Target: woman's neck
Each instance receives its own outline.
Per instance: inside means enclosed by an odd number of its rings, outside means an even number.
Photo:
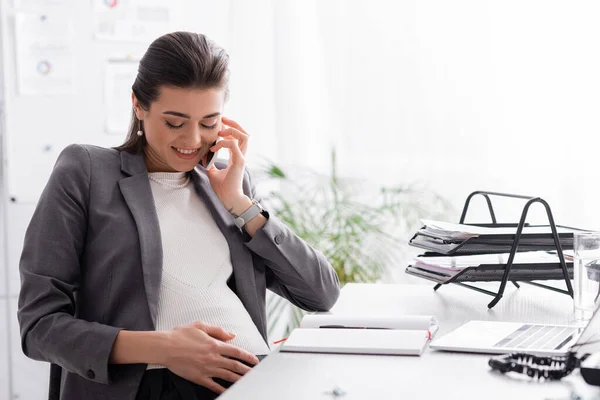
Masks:
[[[144,148],[144,153],[146,166],[148,172],[178,172],[171,167],[161,159],[159,155],[154,152],[147,144]]]

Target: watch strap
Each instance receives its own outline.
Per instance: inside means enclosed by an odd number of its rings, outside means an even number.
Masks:
[[[239,216],[234,219],[236,226],[241,229],[252,219],[263,212],[262,206],[255,200],[252,201],[253,204],[243,213]]]

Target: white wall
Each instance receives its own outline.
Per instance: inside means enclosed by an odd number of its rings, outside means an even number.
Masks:
[[[329,150],[332,144],[337,147],[341,173],[389,184],[422,181],[452,201],[459,210],[469,192],[480,189],[540,196],[549,201],[558,223],[600,229],[600,211],[594,199],[600,194],[595,185],[597,170],[594,162],[600,122],[596,116],[600,101],[600,54],[594,50],[600,27],[596,22],[600,4],[591,0],[573,2],[557,1],[406,0],[401,2],[356,0],[253,2],[251,6],[242,1],[231,0],[229,51],[236,66],[234,91],[245,103],[238,109],[257,119],[251,121],[255,139],[264,135],[279,142],[276,155],[284,162],[325,170],[329,165]],[[497,212],[502,220],[515,220],[522,204],[509,202]],[[532,222],[543,222],[541,208],[535,207]],[[273,158],[273,147],[266,147],[263,154]],[[473,220],[486,217],[482,212]]]
[[[415,1],[402,2],[366,1],[345,2],[344,12],[329,13],[322,23],[338,41],[332,43],[330,76],[336,84],[330,94],[336,107],[332,113],[345,172],[391,184],[416,179],[424,181],[459,206],[469,192],[478,189],[513,192],[545,197],[550,203],[559,223],[595,228],[600,227],[600,209],[597,205],[599,171],[596,161],[600,129],[600,53],[594,51],[600,31],[597,21],[600,5],[592,1],[467,1]]]
[[[0,181],[0,228],[0,269],[0,400],[10,400],[12,389],[10,349],[11,349],[9,332],[12,319],[9,315],[11,308],[9,303],[8,288],[8,269],[5,261],[7,253],[5,242],[6,210],[5,187],[5,180]],[[5,100],[3,91],[0,89],[0,155],[4,150],[4,127],[2,123],[4,116],[4,108]],[[0,66],[5,59],[1,41],[0,44]],[[4,85],[4,76],[0,72],[0,86]],[[4,167],[0,165],[0,176],[4,175]],[[4,11],[0,5],[0,14]]]

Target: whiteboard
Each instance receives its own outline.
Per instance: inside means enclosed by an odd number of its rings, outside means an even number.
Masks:
[[[121,79],[131,73],[131,65],[139,60],[151,42],[163,31],[186,30],[204,33],[221,45],[227,47],[227,23],[228,1],[171,0],[158,2],[154,0],[118,0],[123,4],[135,4],[142,1],[146,8],[144,16],[152,16],[152,9],[146,7],[153,4],[168,4],[169,11],[167,23],[146,26],[148,34],[133,36],[132,32],[140,32],[139,25],[120,24],[118,30],[122,34],[107,38],[109,31],[98,32],[98,21],[107,16],[99,16],[102,4],[115,2],[103,0],[42,0],[0,0],[0,34],[5,56],[1,63],[4,76],[5,120],[3,161],[6,168],[6,184],[8,197],[16,203],[35,204],[48,179],[57,157],[64,148],[72,143],[85,143],[108,147],[122,144],[128,128],[128,121],[123,122],[123,115],[129,115],[130,109],[118,112],[116,106],[130,107],[130,101],[132,80],[126,88],[107,87],[105,83],[107,75],[115,75],[115,65]],[[69,45],[73,54],[70,77],[72,86],[66,93],[19,93],[16,40],[16,20],[33,14],[33,18],[51,17],[59,14],[69,21]],[[110,115],[117,116],[109,120]]]

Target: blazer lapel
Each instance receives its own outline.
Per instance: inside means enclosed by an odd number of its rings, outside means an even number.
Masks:
[[[232,217],[222,204],[213,190],[204,168],[200,166],[191,171],[192,179],[199,195],[210,211],[219,228],[228,242],[235,279],[236,293],[249,313],[253,321],[257,327],[265,326],[266,321],[263,321],[262,314],[258,308],[259,303],[253,264],[252,255],[243,242],[243,238]]]
[[[122,151],[121,156],[121,170],[129,176],[120,180],[119,185],[121,192],[135,220],[139,236],[144,284],[152,322],[156,327],[156,320],[159,290],[162,273],[162,244],[158,219],[145,164],[143,153],[133,154]]]

